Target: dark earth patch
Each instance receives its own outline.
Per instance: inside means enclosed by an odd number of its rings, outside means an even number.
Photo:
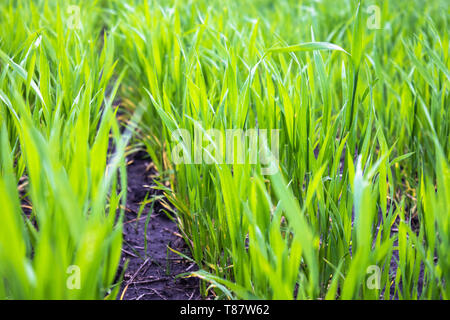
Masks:
[[[156,200],[151,213],[151,204],[146,204],[138,220],[139,209],[148,192],[148,199],[161,193],[151,188],[154,184],[152,176],[156,173],[151,165],[151,161],[144,152],[139,152],[127,157],[128,190],[127,207],[124,222],[123,232],[124,240],[118,275],[122,272],[126,260],[129,260],[128,267],[125,272],[118,299],[131,300],[162,300],[201,299],[199,279],[193,278],[176,277],[180,274],[197,270],[196,265],[172,252],[168,247],[172,248],[189,256],[189,251],[180,235],[176,223],[170,219],[162,209],[162,205]],[[145,243],[147,234],[147,246]]]

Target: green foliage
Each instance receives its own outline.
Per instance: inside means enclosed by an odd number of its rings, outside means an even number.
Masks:
[[[63,16],[64,10],[54,3],[21,1],[17,3],[7,1],[1,4],[2,25],[0,35],[0,201],[2,205],[0,231],[0,299],[100,299],[110,293],[115,278],[121,252],[122,234],[121,215],[117,209],[127,195],[117,192],[120,184],[116,173],[120,167],[123,172],[123,150],[114,157],[107,157],[108,145],[120,150],[125,142],[121,139],[112,104],[116,88],[110,89],[110,79],[114,71],[112,38],[105,36],[100,50],[91,35],[75,32],[69,29]]]
[[[127,115],[144,109],[134,143],[144,145],[161,176],[158,188],[163,190],[190,251],[200,270],[189,275],[204,279],[202,291],[212,290],[218,298],[307,299],[449,299],[450,263],[447,254],[449,248],[450,148],[448,2],[441,1],[228,0],[185,0],[73,1],[82,10],[80,29],[70,29],[67,24],[71,18],[64,1],[7,1],[0,4],[0,199],[4,224],[0,224],[0,298],[103,298],[110,290],[116,272],[121,243],[121,215],[116,220],[116,212],[125,198],[125,174],[122,161],[126,138],[121,138],[112,105],[116,92]],[[244,164],[214,162],[221,146],[211,129],[223,134],[230,129],[279,130],[279,137],[267,139],[267,147],[278,138],[279,156],[276,174],[266,175],[262,163],[250,164],[250,155],[244,148]],[[193,156],[192,163],[174,164],[172,155],[180,144],[186,152],[200,145],[203,162]],[[83,274],[81,290],[66,290],[67,266],[80,265]],[[370,6],[379,10],[380,29],[369,28]],[[119,154],[111,163],[107,153],[111,135]],[[190,141],[171,137],[175,129],[183,129],[192,137]],[[26,198],[32,205],[31,213],[25,213],[21,205]],[[373,287],[372,269],[380,273]],[[116,173],[121,166],[120,182]]]
[[[193,274],[210,283],[219,298],[310,299],[448,298],[448,260],[445,256],[448,219],[447,190],[449,152],[448,39],[448,17],[441,13],[447,6],[443,0],[429,3],[419,1],[373,2],[345,1],[243,1],[137,1],[124,4],[112,0],[110,26],[115,28],[121,59],[119,63],[133,70],[125,79],[121,94],[126,98],[124,106],[130,110],[141,104],[146,108],[141,137],[162,176],[171,178],[170,188],[160,185],[175,209],[180,228],[201,271]],[[172,153],[181,144],[184,151],[194,150],[199,142],[196,136],[203,135],[202,152],[218,151],[220,146],[209,130],[248,129],[279,129],[280,154],[279,171],[275,176],[264,176],[261,165],[209,163],[173,164]],[[369,5],[378,4],[381,29],[369,29],[367,22]],[[374,265],[380,269],[379,289],[369,288],[369,271]],[[192,140],[171,139],[175,129],[186,129]]]

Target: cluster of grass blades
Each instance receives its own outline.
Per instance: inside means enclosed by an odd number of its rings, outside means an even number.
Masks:
[[[122,65],[132,70],[125,79],[120,95],[129,111],[143,105],[147,110],[140,128],[142,140],[163,178],[170,180],[170,187],[159,185],[173,206],[180,228],[201,271],[190,274],[205,280],[218,298],[309,299],[432,299],[449,297],[449,261],[445,253],[449,244],[449,110],[448,4],[444,1],[381,1],[245,1],[131,1],[126,5],[117,0],[110,3],[111,25],[115,30]],[[215,156],[223,150],[213,132],[235,129],[256,129],[279,130],[279,171],[273,175],[264,175],[260,164],[249,164],[248,154],[244,164],[222,164]],[[204,161],[174,164],[173,152],[183,150],[189,154],[200,145]],[[379,9],[380,29],[368,28],[368,7]],[[178,129],[185,130],[190,139],[172,134]],[[373,283],[372,269],[378,280]]]
[[[133,143],[145,147],[161,176],[157,187],[165,192],[168,214],[174,217],[199,269],[187,275],[204,279],[202,291],[221,299],[449,299],[450,263],[447,253],[450,247],[450,147],[448,1],[270,0],[103,0],[93,1],[5,0],[0,5],[0,200],[4,222],[0,226],[0,298],[116,298],[118,286],[114,284],[121,250],[123,205],[126,198],[126,174],[123,157],[130,134],[121,136],[113,103],[117,93],[124,112],[131,114],[144,109]],[[223,142],[217,137],[232,129],[244,133],[252,130],[273,132],[261,148],[278,144],[275,171],[268,175],[262,159],[254,165],[248,149],[233,149],[233,160],[243,155],[243,163],[221,161]],[[81,271],[80,289],[73,290],[66,283],[73,265]],[[179,151],[190,161],[173,162]],[[194,149],[202,158],[188,159]],[[190,139],[176,134],[181,129]],[[107,148],[117,151],[109,157]]]
[[[114,287],[122,244],[122,214],[118,208],[125,199],[126,188],[120,193],[120,187],[126,178],[123,157],[125,142],[121,137],[112,104],[119,82],[114,85],[110,80],[115,70],[113,58],[114,44],[109,36],[100,37],[101,29],[88,21],[97,21],[97,13],[92,9],[83,24],[90,27],[83,30],[72,30],[68,23],[67,8],[62,1],[3,1],[0,6],[0,197],[2,222],[0,226],[0,299],[91,299],[116,298],[118,287]],[[113,155],[107,155],[109,145],[117,152]],[[117,174],[118,170],[122,172],[120,182]],[[81,5],[89,6],[90,0]]]

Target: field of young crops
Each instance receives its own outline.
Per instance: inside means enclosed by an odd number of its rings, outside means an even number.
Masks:
[[[145,152],[155,173],[151,192],[145,191],[136,219],[158,204],[175,223],[187,250],[168,249],[194,264],[181,275],[202,280],[197,290],[204,298],[229,299],[450,299],[450,66],[449,48],[450,12],[448,0],[344,0],[68,0],[2,0],[0,4],[0,299],[118,299],[124,296],[123,283],[127,263],[123,264],[124,227],[130,181],[126,169],[136,151]],[[161,230],[149,230],[149,238]]]

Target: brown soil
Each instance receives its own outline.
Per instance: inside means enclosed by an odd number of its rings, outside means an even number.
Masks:
[[[170,219],[162,209],[161,203],[155,202],[152,213],[150,204],[146,205],[139,219],[137,219],[139,209],[147,194],[149,199],[154,195],[159,195],[158,191],[151,188],[154,184],[152,177],[155,173],[151,166],[151,160],[141,151],[128,157],[127,173],[128,177],[128,190],[127,207],[124,222],[123,234],[124,238],[122,253],[118,275],[122,272],[125,261],[129,260],[128,267],[125,272],[118,299],[131,300],[155,300],[184,299],[189,300],[202,299],[199,287],[199,280],[194,278],[176,277],[180,274],[196,270],[196,265],[172,252],[168,247],[173,248],[189,257],[189,251],[180,235],[176,223]],[[147,246],[144,244],[147,235]],[[148,223],[146,231],[146,221]]]

